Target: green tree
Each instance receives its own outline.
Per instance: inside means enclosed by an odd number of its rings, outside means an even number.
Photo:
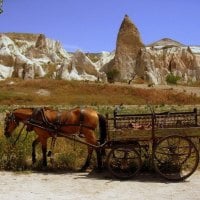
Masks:
[[[3,7],[2,9],[3,5],[3,0],[0,0],[0,14],[3,13]]]

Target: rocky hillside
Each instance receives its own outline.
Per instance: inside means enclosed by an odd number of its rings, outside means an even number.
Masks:
[[[200,47],[196,46],[189,46],[183,45],[178,42],[166,38],[143,48],[141,48],[140,55],[138,56],[137,63],[136,71],[135,71],[137,75],[142,77],[152,83],[157,84],[164,84],[166,81],[166,76],[169,74],[173,74],[174,76],[179,77],[181,82],[195,82],[200,80]]]
[[[71,80],[73,79],[80,80],[89,80],[93,81],[98,80],[104,80],[105,82],[106,77],[105,73],[99,71],[102,65],[106,64],[108,62],[114,57],[114,53],[104,52],[100,54],[96,55],[96,59],[93,61],[81,51],[77,51],[72,54],[65,51],[60,43],[45,37],[46,36],[42,34],[38,34],[8,33],[0,34],[0,79],[4,79],[10,77],[19,77],[25,79],[31,79],[39,77],[47,77]]]
[[[116,52],[89,53],[85,53],[78,50],[73,53],[69,53],[64,50],[59,42],[47,38],[42,34],[7,33],[0,34],[0,79],[4,79],[8,77],[19,77],[25,79],[33,79],[39,77],[48,77],[56,79],[78,80],[103,81],[121,81],[129,82],[138,76],[138,78],[153,84],[162,84],[166,83],[166,77],[170,74],[179,77],[180,81],[185,82],[191,82],[200,81],[200,46],[190,46],[182,44],[169,38],[165,38],[147,45],[144,45],[138,29],[126,14],[119,29],[116,44]]]
[[[110,69],[113,70],[112,67],[116,70],[118,70],[119,74],[116,78],[122,81],[126,80],[129,81],[135,78],[135,77],[139,77],[144,80],[150,83],[155,84],[166,84],[166,78],[170,73],[175,77],[179,77],[180,81],[187,82],[194,82],[200,80],[200,46],[188,46],[180,43],[171,39],[167,38],[162,39],[149,45],[144,46],[140,36],[139,32],[133,23],[126,14],[119,31],[116,46],[116,53],[114,59],[114,63]]]

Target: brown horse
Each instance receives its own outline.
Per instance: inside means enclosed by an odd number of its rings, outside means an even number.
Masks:
[[[32,162],[35,163],[36,161],[36,157],[35,148],[38,143],[41,143],[42,147],[43,159],[43,165],[47,167],[47,159],[46,155],[47,151],[47,142],[48,138],[52,137],[52,138],[69,136],[75,134],[84,137],[86,142],[92,146],[88,145],[88,155],[85,163],[81,170],[85,170],[89,165],[94,146],[98,145],[98,142],[94,132],[98,125],[100,130],[100,144],[104,144],[106,137],[106,122],[105,117],[93,110],[88,108],[80,109],[82,108],[75,108],[68,111],[64,111],[60,112],[55,110],[44,108],[19,108],[7,114],[5,120],[5,128],[4,133],[6,137],[10,137],[12,133],[19,124],[21,122],[27,126],[27,131],[32,131],[33,129],[38,136],[33,142],[32,145]],[[100,148],[96,148],[97,158],[98,164],[98,168],[100,168],[102,163],[101,162]]]

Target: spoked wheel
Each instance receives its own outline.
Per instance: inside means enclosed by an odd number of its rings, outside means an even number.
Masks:
[[[177,135],[172,135],[174,136],[169,136],[162,139],[158,142],[155,148],[153,153],[154,159],[154,165],[155,169],[160,175],[169,180],[176,181],[184,180],[194,173],[198,165],[199,160],[199,156],[198,151],[195,146],[191,141],[190,139]]]
[[[141,158],[139,154],[134,148],[133,146],[125,146],[127,147],[117,146],[119,147],[114,147],[110,152],[107,159],[107,166],[112,175],[120,179],[128,179],[134,176],[138,173],[141,168],[142,164]]]

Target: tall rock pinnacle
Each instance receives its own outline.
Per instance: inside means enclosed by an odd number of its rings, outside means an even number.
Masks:
[[[140,37],[140,33],[136,27],[127,15],[125,15],[125,16],[120,27],[117,38],[116,47],[116,52],[114,60],[114,69],[116,69],[119,73],[119,75],[118,79],[121,80],[126,80],[131,78],[135,72],[136,60],[141,48],[145,46],[144,45]]]
[[[40,34],[38,37],[38,38],[35,45],[36,48],[42,48],[40,49],[45,48],[46,49],[47,48],[46,39],[45,35],[44,34]]]

